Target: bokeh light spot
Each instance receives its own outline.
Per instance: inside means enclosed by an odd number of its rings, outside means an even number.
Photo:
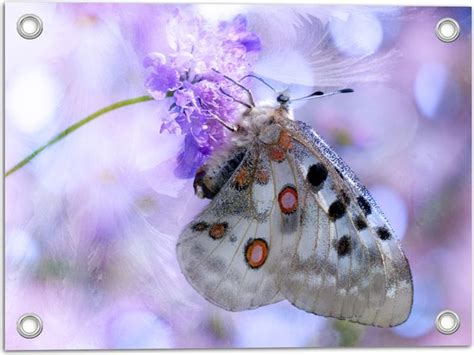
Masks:
[[[354,56],[359,56],[370,55],[376,52],[383,42],[383,29],[378,19],[373,15],[369,13],[352,13],[345,19],[336,19],[330,23],[330,31],[336,45],[340,50],[347,54]]]
[[[110,347],[118,349],[163,348],[168,348],[172,346],[171,337],[171,329],[151,311],[136,309],[138,310],[121,310],[117,312],[117,316],[112,319],[108,325],[108,338],[110,342]]]
[[[445,91],[445,87],[449,74],[445,66],[440,63],[426,63],[419,70],[416,77],[414,90],[415,98],[418,108],[425,117],[430,118],[434,118],[437,113],[439,105],[442,100],[442,96]]]
[[[37,68],[21,73],[12,83],[11,89],[7,90],[8,100],[7,114],[18,129],[25,133],[29,134],[37,132],[46,127],[55,117],[55,112],[61,97],[61,90],[60,85],[53,74],[45,68],[37,67]]]

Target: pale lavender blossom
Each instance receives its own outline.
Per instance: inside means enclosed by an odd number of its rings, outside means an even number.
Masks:
[[[216,120],[215,116],[226,122],[235,121],[239,108],[235,102],[219,90],[223,89],[232,96],[237,98],[243,95],[238,88],[231,86],[223,76],[216,73],[215,70],[237,79],[252,72],[252,64],[261,47],[260,38],[247,29],[247,19],[239,14],[232,22],[222,22],[215,26],[208,25],[199,17],[189,17],[177,11],[167,24],[168,42],[173,51],[167,55],[159,53],[151,53],[144,59],[144,66],[151,70],[144,84],[152,97],[159,101],[171,96],[171,103],[168,117],[163,118],[160,132],[167,131],[171,133],[185,135],[183,147],[177,158],[176,176],[189,179],[217,147],[222,145],[225,140],[224,127]]]
[[[179,72],[171,66],[166,64],[166,59],[164,55],[157,53],[153,53],[146,57],[144,61],[144,67],[151,67],[151,73],[146,80],[145,84],[151,96],[158,100],[164,99],[169,91],[173,91],[177,89],[182,85]]]

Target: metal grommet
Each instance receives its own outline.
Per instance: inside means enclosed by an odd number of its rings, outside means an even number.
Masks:
[[[440,312],[436,318],[436,326],[437,330],[443,334],[448,335],[455,333],[459,329],[460,325],[460,320],[458,315],[453,311],[449,310],[445,310]]]
[[[17,330],[20,335],[25,338],[30,339],[34,338],[40,335],[43,329],[43,326],[41,318],[35,314],[29,313],[30,314],[25,314],[21,316],[17,322]]]
[[[460,27],[458,22],[452,18],[443,18],[436,24],[436,34],[438,38],[442,41],[447,43],[455,41],[459,37],[460,33]]]
[[[25,14],[18,19],[17,26],[17,30],[21,37],[31,40],[36,38],[40,36],[43,30],[43,24],[40,18],[33,14]]]

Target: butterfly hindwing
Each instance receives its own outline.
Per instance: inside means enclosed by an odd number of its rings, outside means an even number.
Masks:
[[[236,311],[253,308],[282,300],[279,291],[279,272],[277,255],[281,253],[280,241],[272,236],[273,219],[275,214],[273,179],[266,153],[257,145],[252,145],[248,150],[242,162],[204,211],[189,225],[185,229],[181,235],[177,246],[178,260],[183,271],[190,284],[209,301],[227,310]]]
[[[317,314],[349,320],[364,324],[383,326],[392,326],[402,323],[409,315],[413,298],[411,275],[408,263],[392,230],[382,213],[368,193],[345,163],[314,133],[310,127],[300,122],[288,122],[287,132],[294,140],[292,149],[288,154],[288,158],[298,172],[298,190],[304,196],[301,207],[302,211],[297,248],[281,291],[288,300],[298,307]]]

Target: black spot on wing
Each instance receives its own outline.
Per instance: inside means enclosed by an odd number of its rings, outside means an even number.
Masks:
[[[342,217],[343,217],[346,212],[346,208],[345,204],[341,201],[339,200],[335,200],[330,206],[328,212],[329,216],[332,220],[336,220]]]
[[[308,182],[313,186],[318,186],[322,184],[326,179],[328,175],[328,171],[324,166],[323,164],[319,163],[313,165],[308,169],[307,178]]]
[[[370,205],[366,199],[362,196],[359,196],[357,199],[358,204],[366,216],[372,213],[372,210]]]
[[[191,226],[192,231],[199,232],[201,232],[207,230],[209,228],[209,224],[205,222],[197,222]]]
[[[391,234],[389,230],[385,227],[380,227],[376,229],[377,234],[381,240],[388,240],[391,238]]]
[[[349,236],[345,235],[338,240],[336,244],[336,249],[338,256],[342,257],[345,256],[350,253],[352,249],[352,245],[351,240]]]
[[[367,228],[367,224],[364,218],[365,217],[359,216],[355,219],[355,226],[359,231]]]

